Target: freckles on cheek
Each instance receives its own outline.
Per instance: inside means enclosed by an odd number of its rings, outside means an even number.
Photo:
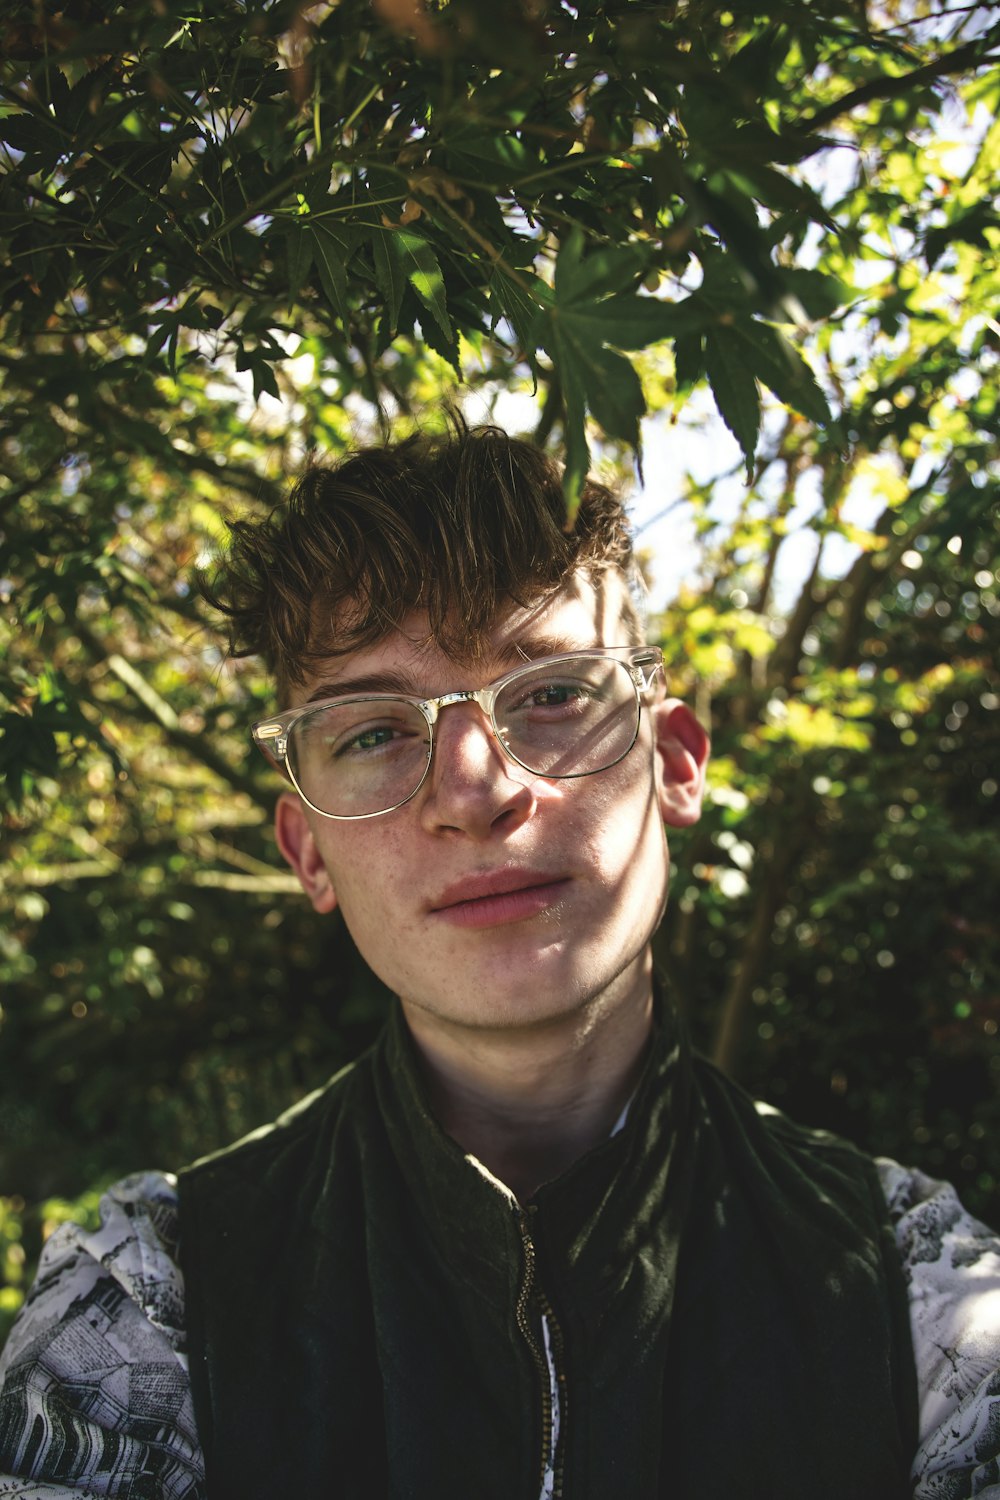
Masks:
[[[340,835],[335,845],[324,848],[324,861],[337,897],[341,912],[356,941],[363,940],[367,933],[380,930],[384,934],[387,921],[397,922],[401,906],[399,895],[403,869],[398,838],[372,837],[372,830],[362,826],[363,831],[351,829]]]

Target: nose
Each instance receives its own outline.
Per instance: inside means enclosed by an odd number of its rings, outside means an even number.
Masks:
[[[477,840],[512,831],[532,815],[536,801],[532,785],[534,778],[507,755],[494,733],[488,717],[476,702],[453,702],[440,712],[435,728],[432,761],[421,795],[421,819],[431,832],[457,831]]]

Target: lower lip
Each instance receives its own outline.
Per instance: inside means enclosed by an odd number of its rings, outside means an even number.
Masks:
[[[452,925],[470,928],[489,927],[518,922],[535,916],[556,904],[563,896],[568,885],[568,879],[471,900],[459,902],[436,910],[432,915]]]

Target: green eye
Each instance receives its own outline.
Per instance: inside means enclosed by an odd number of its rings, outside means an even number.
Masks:
[[[329,740],[329,753],[333,759],[373,757],[379,754],[401,752],[413,744],[425,744],[425,735],[420,732],[420,727],[406,723],[384,722],[361,726]]]

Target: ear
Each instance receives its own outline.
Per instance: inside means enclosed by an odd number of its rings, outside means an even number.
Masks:
[[[285,791],[279,798],[275,811],[275,830],[277,842],[281,852],[292,869],[317,912],[328,913],[337,907],[337,898],[314,836],[304,805],[298,795]]]
[[[673,827],[686,827],[695,823],[700,815],[710,748],[709,737],[691,709],[679,699],[667,699],[653,705],[651,710],[655,736],[655,771],[659,806],[664,822]]]

